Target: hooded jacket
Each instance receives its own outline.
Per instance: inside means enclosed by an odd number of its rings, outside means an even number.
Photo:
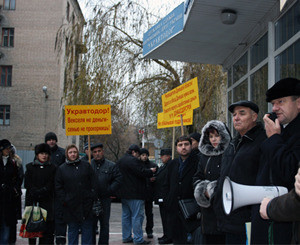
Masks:
[[[213,120],[206,123],[202,130],[201,138],[199,143],[200,157],[196,174],[193,178],[195,184],[199,187],[200,192],[196,192],[198,188],[195,188],[195,192],[194,194],[197,201],[202,200],[198,204],[203,207],[201,211],[202,215],[201,219],[202,225],[202,232],[205,234],[221,234],[217,230],[217,218],[213,209],[210,204],[211,204],[211,200],[208,200],[205,196],[207,189],[209,183],[214,183],[219,178],[221,166],[222,156],[229,144],[231,139],[230,133],[224,123],[216,120]],[[206,134],[207,129],[211,127],[215,128],[218,132],[220,136],[220,140],[219,144],[216,148],[212,146],[209,140],[209,135]],[[211,199],[214,197],[212,193]]]

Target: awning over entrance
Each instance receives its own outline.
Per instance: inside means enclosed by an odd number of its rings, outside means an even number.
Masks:
[[[252,31],[262,22],[266,22],[266,17],[278,3],[278,0],[196,0],[188,1],[190,5],[182,8],[185,11],[189,10],[184,17],[185,21],[183,29],[174,36],[167,40],[163,43],[147,51],[144,58],[159,59],[190,62],[212,64],[223,64],[224,62],[236,48],[242,45],[246,45],[244,42]],[[230,25],[221,23],[221,13],[225,10],[233,10],[237,17],[235,23]]]

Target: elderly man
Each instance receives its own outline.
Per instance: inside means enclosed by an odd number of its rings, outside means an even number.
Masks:
[[[291,190],[294,185],[294,177],[298,170],[298,164],[300,160],[300,80],[293,78],[286,78],[277,82],[274,86],[267,90],[266,95],[266,101],[271,103],[273,112],[278,116],[275,122],[269,118],[269,113],[264,116],[266,132],[268,138],[263,142],[261,149],[265,158],[260,167],[256,183],[258,185],[271,185],[284,186]],[[290,243],[292,236],[292,223],[285,222],[285,223],[276,222],[272,223],[273,230],[273,234],[269,234],[269,226],[270,222],[261,218],[259,214],[259,205],[253,206],[252,215],[251,243],[258,244],[267,243],[270,235],[273,235],[274,244],[283,244]]]
[[[123,243],[148,244],[151,242],[149,241],[145,241],[143,238],[143,232],[142,228],[144,217],[144,203],[146,196],[146,178],[152,177],[156,170],[156,168],[152,168],[148,169],[142,163],[139,159],[140,155],[140,148],[136,145],[132,144],[129,148],[127,152],[117,163],[121,172],[123,180],[122,185],[118,194],[121,199],[122,205],[122,237]]]
[[[245,223],[250,221],[251,208],[247,207],[243,207],[236,210],[228,216],[226,216],[223,210],[222,197],[222,189],[224,178],[227,176],[233,181],[240,184],[249,185],[254,185],[255,183],[261,155],[260,146],[263,141],[266,137],[263,125],[257,121],[259,109],[257,105],[250,101],[243,100],[231,104],[228,109],[232,114],[233,126],[238,133],[236,137],[232,139],[229,145],[223,155],[221,167],[220,178],[218,179],[216,193],[214,200],[213,199],[216,215],[218,218],[218,226],[219,230],[225,233],[226,244],[246,244],[246,234]]]

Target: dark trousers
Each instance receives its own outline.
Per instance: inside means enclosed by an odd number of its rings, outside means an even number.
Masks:
[[[39,243],[37,244],[43,244],[47,245],[50,244],[54,244],[54,221],[47,221],[46,224],[47,224],[47,228],[45,232],[43,232],[43,237],[40,237],[39,239]],[[37,241],[37,238],[29,238],[29,244],[31,245],[35,245]]]
[[[58,245],[62,245],[66,244],[66,237],[67,229],[67,225],[63,220],[63,208],[61,204],[58,199],[59,198],[55,198],[54,206],[55,208],[55,230],[56,244]]]
[[[94,219],[93,226],[93,244],[96,244],[96,231],[98,220],[100,223],[100,229],[98,243],[99,245],[102,244],[108,244],[109,242],[109,223],[111,207],[111,199],[109,198],[101,198],[102,208],[103,206],[103,212],[99,217],[95,217]]]
[[[151,201],[147,201],[146,199],[145,204],[145,209],[146,221],[146,225],[145,229],[147,234],[152,234],[153,232],[153,225],[154,227],[153,218],[153,202]]]
[[[160,216],[161,216],[163,231],[163,237],[166,239],[171,239],[171,232],[170,228],[172,228],[168,226],[168,218],[167,211],[164,205],[163,204],[159,204]]]
[[[247,240],[246,233],[247,232],[242,232],[244,233],[237,234],[227,233],[225,234],[226,244],[240,244],[238,245],[246,244],[246,238]]]

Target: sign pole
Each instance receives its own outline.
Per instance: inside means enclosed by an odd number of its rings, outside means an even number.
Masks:
[[[180,117],[181,121],[181,136],[185,135],[184,134],[183,121],[183,117],[181,113]]]
[[[90,139],[90,135],[88,135],[88,156],[89,162],[91,165],[91,150]]]
[[[174,152],[175,154],[175,127],[173,127],[173,131],[172,144],[172,161],[174,158],[174,154],[175,156]]]

